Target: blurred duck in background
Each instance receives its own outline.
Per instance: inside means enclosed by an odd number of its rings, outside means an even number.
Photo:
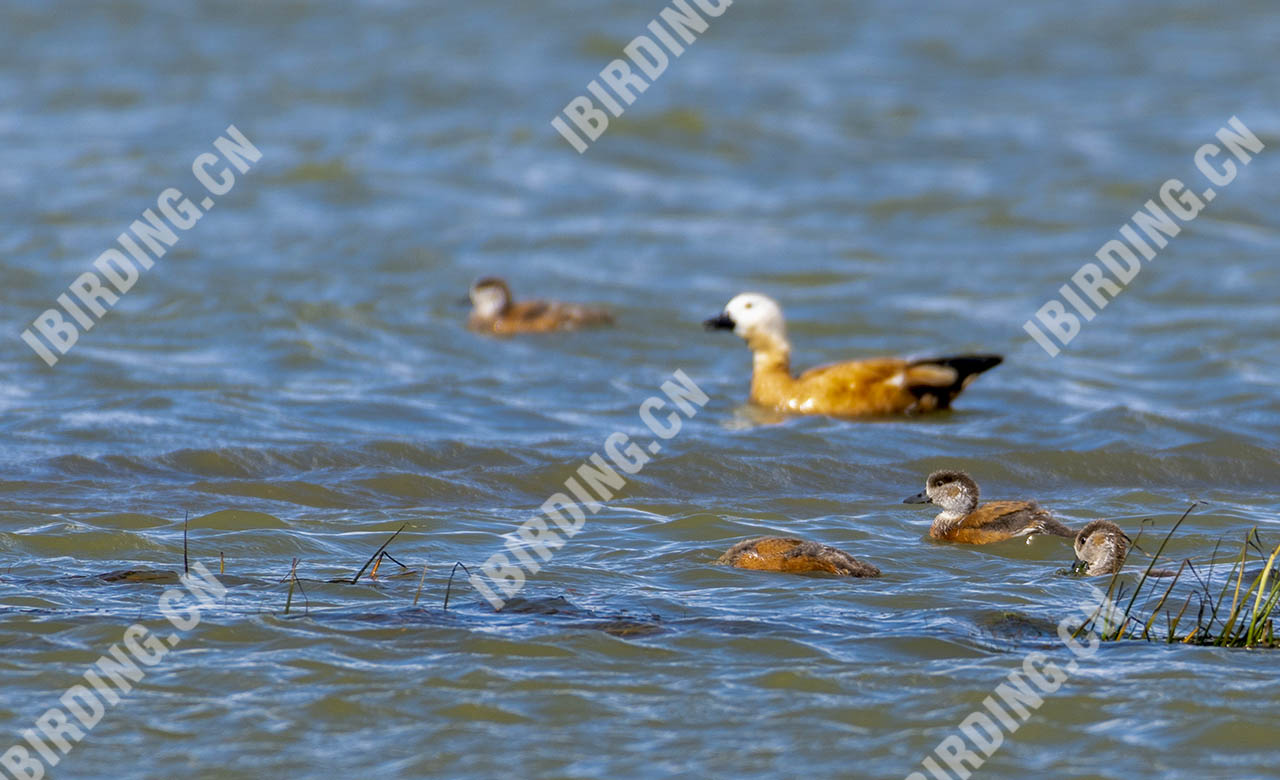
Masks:
[[[791,375],[790,348],[781,307],[772,299],[759,293],[743,293],[733,298],[721,314],[704,322],[708,329],[730,330],[746,341],[754,356],[750,396],[752,403],[784,412],[841,416],[900,415],[947,409],[955,397],[978,375],[1003,362],[999,355],[968,355],[916,360],[881,358],[839,363],[811,369],[797,377]]]
[[[486,277],[475,282],[470,288],[469,297],[472,309],[467,326],[474,331],[499,335],[509,335],[521,333],[542,333],[575,330],[587,327],[611,325],[613,316],[603,309],[576,304],[547,301],[515,301],[506,282],[498,277]]]

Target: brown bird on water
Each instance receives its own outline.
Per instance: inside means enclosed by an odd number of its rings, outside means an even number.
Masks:
[[[498,335],[576,330],[580,328],[613,324],[613,316],[603,309],[575,304],[544,301],[514,301],[509,287],[503,279],[487,276],[477,281],[470,287],[469,296],[473,308],[468,320],[468,327],[473,330]]]
[[[1071,571],[1091,576],[1110,574],[1120,571],[1127,556],[1130,541],[1126,534],[1114,523],[1106,520],[1094,520],[1086,525],[1075,537],[1074,548],[1076,559]]]
[[[997,355],[969,355],[917,360],[880,358],[840,363],[814,368],[796,377],[791,373],[790,352],[782,310],[774,300],[759,293],[742,293],[731,300],[721,314],[704,322],[708,329],[731,330],[746,341],[754,356],[750,398],[753,403],[785,412],[845,416],[912,414],[949,408],[953,399],[978,375],[1003,362]]]
[[[793,538],[759,537],[737,543],[722,555],[715,563],[747,569],[792,573],[825,573],[854,577],[878,577],[881,573],[877,567],[860,561],[844,551],[815,542]]]
[[[903,503],[934,503],[944,510],[936,516],[930,528],[930,536],[938,540],[975,544],[984,544],[1024,536],[1039,534],[1071,538],[1076,536],[1075,532],[1054,518],[1034,501],[997,501],[979,505],[979,490],[975,481],[963,471],[947,471],[932,472],[927,479],[925,491],[906,499]]]

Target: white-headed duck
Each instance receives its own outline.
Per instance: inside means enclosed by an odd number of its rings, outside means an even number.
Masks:
[[[753,403],[785,412],[847,416],[910,414],[948,408],[955,397],[979,374],[1003,362],[1000,355],[971,355],[915,360],[880,358],[839,363],[811,369],[796,377],[791,374],[790,349],[781,307],[772,299],[759,293],[744,293],[732,298],[721,314],[705,322],[706,328],[731,330],[746,341],[754,356],[750,398]]]
[[[934,503],[944,510],[936,516],[930,528],[930,537],[939,540],[975,544],[985,544],[1017,537],[1039,534],[1073,538],[1076,534],[1033,501],[997,501],[979,505],[979,489],[975,481],[965,472],[947,470],[931,472],[926,482],[926,489],[917,495],[905,499],[903,503]]]
[[[881,573],[877,567],[860,561],[844,551],[815,542],[793,538],[759,537],[737,543],[722,555],[715,563],[747,569],[791,573],[825,573],[854,577],[878,577]]]
[[[488,276],[477,281],[470,288],[469,297],[473,307],[467,325],[473,330],[500,335],[561,331],[612,324],[612,315],[603,309],[575,304],[543,301],[514,301],[509,287],[503,279]]]
[[[1126,559],[1130,541],[1126,534],[1114,523],[1106,520],[1094,520],[1087,524],[1075,537],[1074,548],[1076,559],[1071,571],[1091,576],[1113,574],[1120,571]]]

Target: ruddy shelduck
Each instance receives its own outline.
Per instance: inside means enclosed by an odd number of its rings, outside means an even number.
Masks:
[[[488,276],[477,281],[470,287],[469,298],[473,307],[468,322],[468,327],[475,331],[504,335],[574,330],[586,327],[607,325],[613,322],[612,315],[603,309],[575,304],[544,301],[514,301],[509,287],[503,279]]]
[[[936,516],[930,528],[930,536],[937,540],[974,544],[984,544],[1025,536],[1046,535],[1073,538],[1077,534],[1033,501],[997,501],[979,505],[979,488],[975,481],[963,471],[934,471],[927,478],[925,491],[904,500],[904,503],[934,503],[944,510]]]
[[[732,298],[721,314],[704,322],[708,329],[731,330],[746,341],[753,354],[753,371],[750,392],[751,403],[789,413],[855,416],[912,414],[949,408],[953,399],[979,374],[1003,362],[997,355],[968,355],[916,360],[878,358],[840,363],[813,368],[796,377],[791,374],[790,348],[781,307],[772,299],[759,293],[744,293]]]
[[[791,573],[825,573],[853,577],[878,577],[881,573],[877,567],[860,561],[842,550],[815,542],[795,538],[759,537],[737,543],[722,555],[715,563],[747,569]]]

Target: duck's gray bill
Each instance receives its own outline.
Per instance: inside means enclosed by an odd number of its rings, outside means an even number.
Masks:
[[[913,504],[930,503],[932,502],[925,491],[922,492],[904,499],[903,503]]]
[[[735,323],[727,314],[721,313],[719,316],[708,319],[704,323],[704,327],[708,330],[733,330],[735,327]]]

